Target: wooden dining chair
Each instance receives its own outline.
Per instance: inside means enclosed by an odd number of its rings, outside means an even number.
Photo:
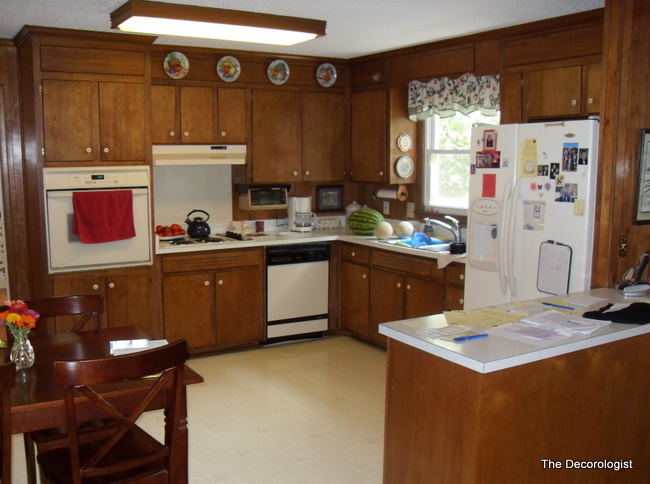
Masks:
[[[69,446],[39,453],[37,459],[40,467],[49,483],[118,482],[187,483],[187,456],[186,393],[184,382],[184,364],[187,358],[187,345],[185,339],[174,343],[150,350],[119,356],[90,360],[58,361],[54,363],[56,383],[63,388],[67,426],[69,430]],[[144,379],[150,383],[140,399],[125,411],[102,397],[96,387],[101,386],[106,391],[111,383]],[[78,406],[88,404],[89,400],[117,428],[108,435],[92,436],[92,430],[84,429],[83,433],[78,432]],[[138,417],[154,402],[160,403],[165,415],[161,425],[164,429],[164,438],[161,442],[137,424]]]
[[[25,302],[29,308],[38,312],[40,316],[35,333],[39,334],[38,327],[41,326],[41,332],[46,334],[57,332],[77,332],[83,330],[99,329],[99,316],[103,309],[103,297],[99,295],[73,295],[30,300]],[[53,428],[24,434],[24,442],[28,484],[37,484],[36,453],[67,445],[67,436],[65,428]],[[45,325],[58,325],[54,328],[42,328]]]
[[[0,466],[1,476],[0,483],[5,484],[11,484],[12,439],[11,418],[11,389],[15,386],[16,374],[16,369],[14,363],[5,363],[0,366],[0,445],[1,449],[0,462]]]
[[[40,319],[36,329],[37,335],[39,326],[45,318],[55,318],[56,328],[48,328],[48,332],[77,332],[82,330],[99,329],[99,316],[103,309],[103,299],[101,295],[72,295],[30,300],[25,302],[30,309],[34,310],[40,314]],[[63,319],[67,316],[71,317]]]

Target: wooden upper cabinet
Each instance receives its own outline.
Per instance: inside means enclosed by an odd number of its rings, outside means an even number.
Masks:
[[[344,179],[344,169],[347,156],[346,115],[346,106],[344,94],[333,93],[305,92],[302,96],[302,134],[303,140],[302,177],[304,181],[332,181]]]
[[[45,162],[82,162],[101,161],[105,162],[142,161],[146,159],[146,127],[144,85],[140,83],[110,82],[101,82],[78,80],[58,80],[44,79],[42,83],[43,123]]]
[[[223,143],[244,144],[246,140],[246,89],[217,89],[207,86],[181,86],[153,85],[152,90],[152,144],[204,144]]]
[[[180,88],[180,109],[181,131],[181,143],[186,144],[206,144],[215,142],[215,116],[214,89],[210,87],[187,87],[185,86]]]
[[[600,113],[601,101],[602,73],[602,63],[595,63],[593,64],[589,64],[583,67],[583,79],[585,96],[583,96],[583,110],[588,114],[596,114]]]
[[[252,181],[258,183],[272,183],[296,181],[301,180],[301,168],[302,146],[301,140],[302,120],[301,93],[296,91],[262,90],[254,90],[252,105]]]
[[[140,83],[99,82],[99,114],[101,161],[109,162],[124,161],[140,161],[145,160],[147,151],[145,99],[144,85]]]
[[[162,144],[175,143],[177,138],[179,128],[177,123],[178,117],[178,111],[176,101],[176,88],[173,86],[166,86],[152,85],[151,90],[152,120],[152,144]]]
[[[581,111],[581,100],[582,70],[581,66],[573,66],[551,69],[547,69],[532,71],[527,74],[527,117],[532,118],[542,118],[554,116],[564,116],[579,115]]]
[[[587,63],[585,64],[533,70],[525,74],[524,104],[526,108],[525,114],[527,118],[574,117],[585,117],[591,114],[599,114],[600,106],[600,92],[602,73],[602,65],[598,63]]]
[[[218,134],[217,138],[220,143],[227,143],[242,144],[246,143],[246,90],[233,88],[225,89],[218,89],[218,104],[217,108],[218,126]]]
[[[382,182],[386,181],[387,149],[387,90],[377,90],[357,92],[351,95],[351,142],[350,181]]]
[[[93,136],[93,105],[92,101],[93,91],[91,81],[44,80],[42,84],[42,93],[45,161],[49,162],[54,161],[88,162],[93,160],[94,152],[98,150],[98,146]]]

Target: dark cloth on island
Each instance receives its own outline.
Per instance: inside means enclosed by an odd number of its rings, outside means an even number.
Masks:
[[[585,312],[582,317],[593,319],[608,321],[619,323],[640,324],[645,324],[650,323],[650,304],[646,303],[636,302],[631,304],[627,307],[616,311],[605,312],[614,305],[611,303],[597,310]]]

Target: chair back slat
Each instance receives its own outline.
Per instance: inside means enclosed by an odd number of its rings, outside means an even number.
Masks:
[[[65,323],[65,328],[56,328],[58,333],[63,330],[71,332],[78,332],[84,330],[99,329],[99,315],[103,310],[103,299],[101,295],[72,295],[30,300],[31,301],[25,301],[29,308],[38,312],[41,318],[57,318],[65,316],[78,316],[77,320],[71,319]]]

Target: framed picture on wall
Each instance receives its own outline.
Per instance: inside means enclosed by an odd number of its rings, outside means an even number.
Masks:
[[[647,128],[642,130],[641,135],[639,157],[638,179],[637,208],[635,218],[635,223],[650,223],[650,129]]]
[[[322,212],[323,211],[338,211],[343,209],[343,186],[319,186],[317,189],[316,211]]]

